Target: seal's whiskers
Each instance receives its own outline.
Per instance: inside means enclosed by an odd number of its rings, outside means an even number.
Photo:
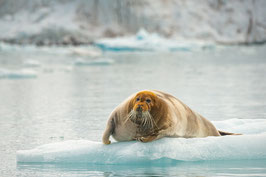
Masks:
[[[136,114],[134,110],[131,110],[127,116],[126,121],[125,119],[124,124],[130,119],[133,119],[135,122],[136,116]]]

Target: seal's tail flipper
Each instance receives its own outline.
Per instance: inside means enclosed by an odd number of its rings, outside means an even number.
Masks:
[[[232,135],[241,135],[243,134],[235,133],[226,132],[218,130],[218,132],[219,132],[221,136]]]

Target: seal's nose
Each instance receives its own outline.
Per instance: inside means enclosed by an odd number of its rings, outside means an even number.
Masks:
[[[142,106],[140,105],[139,104],[136,110],[136,111],[141,112],[142,110]]]

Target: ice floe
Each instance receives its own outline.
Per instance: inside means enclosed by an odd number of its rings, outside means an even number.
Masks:
[[[41,65],[39,61],[30,59],[28,60],[26,60],[23,64],[24,67],[34,67],[32,68],[36,67],[40,67]]]
[[[114,60],[107,58],[101,58],[87,59],[79,58],[75,60],[74,64],[77,66],[87,66],[94,65],[92,66],[97,65],[110,65],[114,63]]]
[[[43,145],[30,150],[21,150],[17,152],[17,162],[29,162],[52,163],[80,163],[103,164],[126,164],[157,163],[171,163],[177,161],[191,161],[214,160],[230,160],[253,159],[266,159],[266,120],[232,119],[233,120],[217,121],[213,123],[219,128],[224,128],[228,131],[240,133],[244,135],[234,136],[213,137],[201,138],[192,138],[188,139],[182,138],[165,138],[149,143],[143,143],[134,141],[128,142],[116,142],[109,145],[104,145],[100,142],[96,142],[88,140],[71,140]]]
[[[189,51],[210,48],[208,49],[216,47],[212,44],[204,42],[195,41],[191,41],[168,39],[163,37],[155,33],[149,33],[145,30],[144,29],[140,29],[137,34],[133,36],[129,36],[113,38],[106,38],[97,40],[94,44],[98,47],[102,49],[104,51],[117,51],[115,52],[122,51]]]
[[[36,78],[37,76],[37,75],[36,71],[29,69],[12,70],[8,69],[1,69],[0,67],[0,80],[1,78],[14,79],[19,79]]]
[[[88,47],[80,47],[70,48],[71,51],[73,55],[76,55],[86,57],[90,57],[95,58],[93,57],[98,57],[102,56],[102,54],[101,50],[100,50],[97,48],[86,46]]]

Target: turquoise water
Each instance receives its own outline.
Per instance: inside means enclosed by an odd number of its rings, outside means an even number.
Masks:
[[[99,142],[109,114],[114,108],[118,104],[131,94],[137,91],[145,89],[156,89],[168,92],[182,100],[193,109],[212,121],[220,121],[225,124],[235,119],[259,120],[249,130],[247,123],[243,129],[239,128],[235,130],[243,130],[251,136],[266,132],[258,128],[262,119],[266,119],[266,46],[250,47],[218,47],[214,49],[190,52],[159,52],[138,52],[116,53],[106,52],[100,62],[95,62],[85,57],[72,55],[69,48],[55,48],[15,47],[5,46],[0,49],[0,159],[0,176],[126,176],[255,176],[266,176],[266,159],[246,154],[248,158],[242,157],[238,159],[224,160],[219,159],[194,161],[179,160],[163,161],[159,163],[131,164],[99,164],[75,162],[69,163],[16,163],[16,151],[32,149],[45,144],[83,139],[95,142]],[[265,136],[261,135],[256,142],[260,145],[265,146],[264,140]],[[241,145],[248,145],[248,137],[238,140]],[[232,124],[231,130],[239,124]],[[260,154],[265,155],[263,149]]]

